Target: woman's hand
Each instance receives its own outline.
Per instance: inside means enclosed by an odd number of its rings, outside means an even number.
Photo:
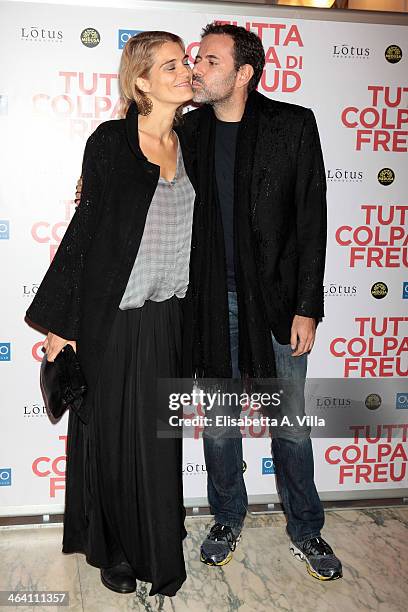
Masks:
[[[70,341],[60,337],[53,333],[49,332],[44,342],[44,348],[49,362],[53,362],[63,347],[70,343],[73,348],[76,353],[76,341]]]

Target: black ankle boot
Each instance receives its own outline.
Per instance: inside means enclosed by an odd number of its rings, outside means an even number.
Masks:
[[[101,580],[104,586],[115,592],[126,594],[134,592],[136,589],[136,579],[132,569],[127,562],[123,562],[118,565],[108,568],[101,569]]]

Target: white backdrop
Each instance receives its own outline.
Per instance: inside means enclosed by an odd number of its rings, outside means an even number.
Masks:
[[[243,6],[222,15],[215,4],[206,9],[169,2],[152,9],[152,3],[135,2],[135,8],[103,8],[11,2],[0,2],[0,144],[0,259],[2,266],[2,291],[0,325],[0,501],[2,514],[57,512],[63,509],[66,418],[52,426],[44,410],[38,382],[42,337],[23,322],[24,314],[74,212],[73,196],[80,171],[85,140],[100,122],[117,117],[117,73],[122,44],[137,30],[166,29],[182,35],[193,61],[203,25],[220,19],[249,27],[262,37],[268,60],[259,90],[266,95],[313,108],[319,125],[328,178],[328,248],[325,281],[326,315],[310,358],[308,375],[312,378],[362,379],[360,394],[353,386],[353,402],[365,407],[368,382],[380,399],[378,414],[384,413],[383,425],[395,424],[393,439],[375,439],[372,433],[353,439],[314,439],[317,486],[323,499],[355,497],[398,496],[406,494],[407,434],[408,382],[408,330],[407,212],[408,82],[407,76],[408,30],[406,26],[307,20],[308,12],[297,12],[298,18],[283,18],[280,10],[253,5],[242,17]],[[276,501],[275,479],[268,438],[244,439],[246,478],[250,501]],[[186,504],[197,505],[205,501],[206,476],[201,440],[184,440],[184,476]],[[313,407],[334,411],[351,400],[344,385],[339,395],[329,392],[313,399]]]

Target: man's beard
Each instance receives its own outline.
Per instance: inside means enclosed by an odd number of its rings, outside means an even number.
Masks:
[[[228,89],[223,91],[221,94],[216,91],[212,91],[207,88],[202,81],[198,79],[195,81],[201,84],[201,86],[195,93],[194,88],[194,78],[193,81],[193,102],[200,104],[207,104],[211,105],[224,103],[230,99],[233,93],[233,89],[235,78],[236,73],[235,72],[229,76],[224,84],[228,85]]]

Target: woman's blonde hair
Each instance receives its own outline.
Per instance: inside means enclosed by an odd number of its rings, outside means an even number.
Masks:
[[[143,115],[149,114],[152,104],[150,98],[136,86],[136,79],[140,77],[147,78],[154,63],[154,54],[155,50],[167,42],[171,42],[178,43],[183,50],[184,44],[181,38],[177,35],[169,32],[161,31],[144,31],[130,38],[127,42],[123,50],[119,70],[119,83],[122,102],[122,109],[123,115],[125,115],[131,103],[135,101],[137,105],[139,113]]]

